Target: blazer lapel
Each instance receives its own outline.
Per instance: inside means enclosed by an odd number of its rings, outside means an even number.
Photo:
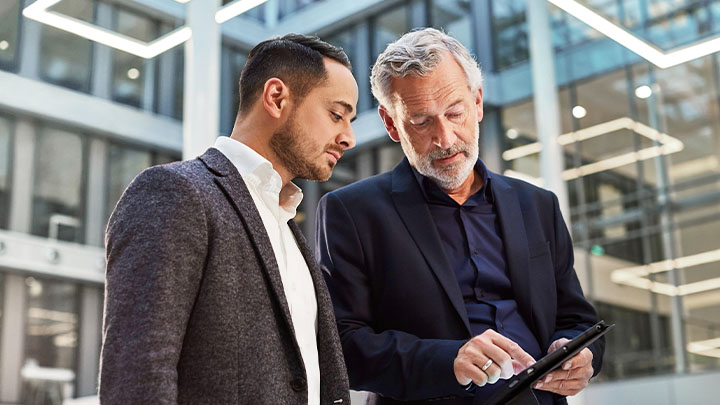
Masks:
[[[244,225],[253,244],[256,254],[260,258],[272,291],[278,301],[283,317],[290,331],[294,337],[294,329],[278,266],[270,240],[256,206],[241,176],[233,164],[218,149],[210,148],[206,153],[198,158],[203,161],[210,171],[216,175],[215,181],[222,190],[237,212]],[[299,348],[296,341],[295,346],[299,356]]]
[[[491,184],[492,192],[496,202],[495,205],[500,224],[506,256],[508,270],[519,311],[525,318],[532,330],[536,331],[532,314],[532,305],[530,283],[530,276],[528,242],[522,212],[517,194],[500,176],[496,175],[492,178]]]
[[[467,329],[468,336],[472,336],[467,313],[459,286],[453,270],[445,256],[437,229],[420,188],[412,172],[409,162],[405,158],[394,170],[392,176],[392,197],[397,210],[404,223],[413,239],[432,270]]]

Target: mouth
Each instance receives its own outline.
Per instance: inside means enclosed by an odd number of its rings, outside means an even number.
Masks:
[[[341,156],[341,154],[337,152],[333,151],[327,151],[326,153],[330,158],[334,166],[338,162]]]
[[[464,154],[463,152],[459,152],[445,158],[435,159],[432,161],[440,165],[446,165],[454,163],[461,159]]]

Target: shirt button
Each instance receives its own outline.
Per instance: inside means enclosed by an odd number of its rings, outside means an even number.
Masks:
[[[301,377],[297,377],[290,382],[291,387],[294,391],[299,392],[305,390],[307,386],[305,378]]]
[[[476,249],[474,249],[473,252],[474,255],[478,255],[478,250]]]

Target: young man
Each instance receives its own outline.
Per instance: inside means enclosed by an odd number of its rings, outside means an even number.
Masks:
[[[251,51],[240,79],[240,108],[231,138],[219,137],[214,147],[195,160],[150,168],[139,175],[126,190],[109,221],[106,238],[107,260],[105,313],[99,396],[102,404],[161,403],[253,403],[312,404],[349,402],[348,383],[329,296],[320,272],[293,217],[303,194],[291,181],[294,177],[327,181],[338,160],[355,142],[350,122],[354,118],[358,92],[345,52],[314,37],[293,34],[262,42]]]
[[[553,193],[489,171],[478,158],[478,123],[483,117],[481,71],[460,42],[432,28],[406,34],[380,54],[371,75],[372,90],[379,102],[379,113],[391,138],[402,145],[406,158],[393,170],[324,195],[318,209],[317,254],[324,269],[335,310],[352,389],[370,391],[376,404],[393,404],[411,400],[415,403],[460,404],[483,403],[506,379],[596,322],[596,313],[584,297],[574,270],[572,243]],[[564,403],[564,396],[577,394],[600,368],[604,342],[599,341],[567,362],[564,369],[551,373],[551,378],[538,385],[536,394],[541,404]]]

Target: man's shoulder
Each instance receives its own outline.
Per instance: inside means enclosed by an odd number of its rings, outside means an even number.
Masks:
[[[327,194],[340,198],[342,200],[348,200],[352,201],[357,200],[377,199],[390,194],[392,181],[392,171],[390,171],[363,179],[346,186],[337,189]]]
[[[191,159],[193,160],[179,161],[160,165],[152,166],[142,171],[133,181],[133,183],[141,182],[146,183],[163,183],[163,186],[181,186],[197,182],[206,177],[209,173],[202,163],[199,159]]]

